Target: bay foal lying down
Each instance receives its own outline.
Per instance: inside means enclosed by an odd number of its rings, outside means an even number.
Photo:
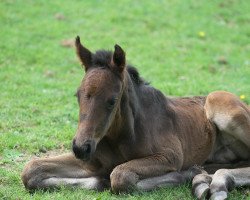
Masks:
[[[177,185],[189,180],[193,180],[193,191],[195,196],[199,198],[209,197],[213,199],[225,199],[230,188],[250,184],[250,109],[233,94],[221,91],[213,92],[206,97],[174,98],[165,97],[161,92],[155,89],[141,79],[136,69],[126,64],[125,52],[117,44],[113,53],[108,51],[99,51],[92,53],[81,45],[79,36],[76,41],[77,54],[85,69],[86,74],[77,92],[77,96],[80,108],[78,128],[73,141],[73,153],[47,158],[43,158],[30,161],[26,166],[22,174],[23,183],[27,189],[52,188],[62,185],[77,186],[84,188],[101,190],[111,187],[112,191],[117,193],[135,190],[142,190],[146,191],[161,187],[172,185]],[[203,164],[204,170],[193,166]],[[233,167],[243,167],[234,169],[222,168],[226,166]],[[205,170],[209,171],[215,174],[208,174]]]

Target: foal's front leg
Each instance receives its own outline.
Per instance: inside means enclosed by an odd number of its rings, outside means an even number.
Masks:
[[[178,152],[171,150],[173,149],[169,149],[163,154],[157,154],[147,157],[139,159],[132,160],[122,164],[115,167],[110,176],[111,184],[112,191],[116,193],[127,192],[133,190],[145,190],[143,191],[151,190],[155,188],[160,187],[163,185],[176,185],[184,182],[188,178],[193,178],[187,173],[180,173],[176,171],[181,169],[183,161],[182,156]],[[197,174],[196,172],[193,176]]]
[[[102,190],[109,186],[109,181],[103,178],[102,173],[98,167],[92,163],[85,163],[77,158],[71,153],[66,154],[49,158],[45,158],[35,159],[29,162],[25,167],[22,174],[22,180],[26,188],[30,190],[37,189],[43,189],[56,188],[62,186],[77,186],[82,188]]]

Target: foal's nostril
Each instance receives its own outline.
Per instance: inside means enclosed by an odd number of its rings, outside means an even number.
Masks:
[[[83,150],[86,154],[90,154],[91,152],[91,144],[86,144],[83,146]]]
[[[72,149],[76,157],[80,159],[81,157],[81,150],[77,145],[76,147],[75,140],[73,140]]]

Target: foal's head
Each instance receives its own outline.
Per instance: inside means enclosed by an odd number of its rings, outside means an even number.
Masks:
[[[116,45],[114,53],[106,51],[98,51],[94,54],[92,53],[80,43],[80,39],[78,36],[75,43],[77,54],[85,70],[85,75],[77,92],[77,96],[80,109],[79,110],[79,119],[77,132],[73,140],[73,152],[78,159],[89,160],[94,152],[99,141],[104,137],[114,120],[115,114],[119,105],[123,90],[124,69],[126,64],[125,57],[125,53],[120,46]]]

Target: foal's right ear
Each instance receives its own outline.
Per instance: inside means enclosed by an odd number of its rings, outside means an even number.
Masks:
[[[82,64],[85,68],[85,71],[87,71],[90,67],[92,64],[92,54],[88,49],[83,46],[82,45],[80,41],[80,37],[78,36],[77,36],[75,41],[76,53]]]

